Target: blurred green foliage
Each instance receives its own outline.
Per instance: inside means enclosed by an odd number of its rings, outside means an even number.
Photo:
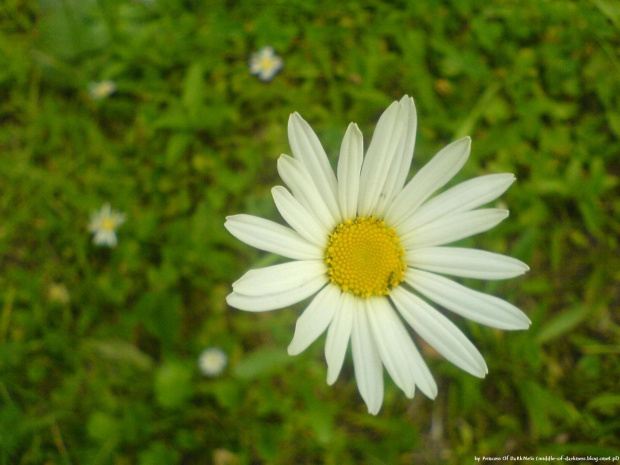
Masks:
[[[0,464],[338,464],[473,463],[473,456],[572,454],[620,455],[620,249],[620,196],[620,8],[615,0],[490,1],[450,0],[331,2],[223,0],[2,0],[0,10]],[[247,269],[273,260],[229,237],[222,225],[226,214],[245,212],[277,219],[269,188],[278,182],[275,161],[287,149],[287,115],[298,110],[315,128],[330,155],[335,158],[347,123],[356,120],[368,141],[381,110],[407,92],[415,98],[420,120],[414,168],[420,167],[445,143],[470,133],[474,151],[458,180],[485,173],[514,172],[519,180],[501,200],[511,209],[511,219],[491,232],[465,243],[522,258],[533,270],[524,278],[504,283],[467,283],[517,303],[534,321],[529,332],[505,333],[457,320],[484,354],[490,369],[486,380],[473,379],[423,347],[441,390],[436,402],[419,395],[410,402],[388,381],[384,407],[377,417],[369,416],[358,395],[349,361],[334,388],[326,385],[321,340],[295,359],[285,354],[299,308],[264,314],[248,314],[225,307],[231,283]],[[116,249],[95,248],[87,231],[89,214],[106,202],[127,214]],[[249,54],[270,44],[285,61],[283,70],[268,84],[248,74]],[[196,362],[202,348],[215,345],[229,353],[230,367],[217,379],[201,377]],[[107,99],[92,101],[87,85],[105,79],[116,81],[118,91]]]

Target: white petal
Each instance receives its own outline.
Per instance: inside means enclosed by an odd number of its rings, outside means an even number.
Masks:
[[[370,414],[376,415],[379,411],[383,402],[384,388],[383,381],[382,364],[370,331],[367,313],[367,310],[361,304],[354,313],[353,320],[353,327],[351,338],[352,352],[355,372],[355,376],[359,391],[367,406]]]
[[[117,237],[115,232],[111,230],[103,229],[96,232],[93,238],[93,243],[97,245],[107,245],[110,247],[115,247],[117,244]]]
[[[453,323],[421,299],[402,288],[401,286],[392,290],[391,297],[402,316],[421,337],[448,360],[468,373],[481,378],[488,372],[486,364],[482,356],[475,347]]]
[[[384,219],[396,228],[411,215],[415,212],[418,207],[434,192],[443,186],[462,168],[470,153],[471,140],[468,136],[450,144],[437,153],[425,166],[421,168],[405,187],[401,190],[387,210]]]
[[[305,165],[300,161],[286,155],[281,155],[277,163],[278,172],[295,197],[307,210],[311,212],[324,228],[331,231],[337,224],[337,217],[331,214],[325,202]]]
[[[332,284],[328,284],[317,295],[303,312],[296,323],[294,336],[288,348],[289,355],[296,355],[302,352],[314,342],[327,328],[331,322],[337,310],[339,304],[341,291],[339,287]]]
[[[224,225],[233,236],[249,245],[264,251],[271,252],[288,258],[302,260],[322,259],[324,255],[324,251],[320,248],[308,242],[297,233],[291,229],[271,221],[250,215],[242,214],[237,215],[228,216]]]
[[[336,312],[329,327],[326,340],[325,351],[326,362],[328,366],[327,379],[327,383],[330,385],[336,381],[341,370],[345,357],[352,329],[354,312],[356,311],[354,298],[348,292],[342,292],[340,298]]]
[[[308,241],[322,248],[326,245],[328,237],[328,232],[314,217],[288,190],[281,186],[275,186],[272,190],[272,194],[275,203],[284,220],[303,237]]]
[[[249,296],[263,296],[273,294],[278,294],[303,287],[307,282],[311,281],[320,276],[327,275],[327,268],[323,260],[301,260],[275,265],[263,268],[250,270],[246,273],[231,286],[235,292]]]
[[[392,373],[398,365],[402,377],[410,378],[428,398],[434,399],[438,392],[436,383],[428,367],[401,321],[386,300],[386,308],[377,308],[369,306],[368,315],[371,326],[375,336],[375,342],[386,368],[396,383],[409,397],[413,397],[413,392],[408,393],[399,383]],[[386,362],[388,355],[383,352],[390,350],[394,361]],[[402,378],[401,383],[405,384],[410,380]],[[389,367],[390,363],[395,366],[393,370]],[[386,346],[382,348],[382,344]]]
[[[525,263],[511,257],[482,250],[452,247],[429,247],[407,251],[404,260],[412,267],[438,273],[468,278],[495,280],[512,278],[523,274],[530,269]]]
[[[397,148],[406,128],[406,123],[402,117],[402,110],[399,102],[393,102],[382,115],[378,122],[364,160],[360,177],[360,192],[358,212],[361,216],[369,216],[373,213],[385,184],[388,171],[396,155]]]
[[[439,218],[447,215],[471,210],[494,200],[506,191],[510,185],[514,182],[515,178],[513,174],[493,174],[475,178],[464,182],[440,194],[427,202],[423,205],[407,220],[407,224],[411,224],[417,227],[426,224]],[[403,231],[404,234],[409,231]]]
[[[434,399],[437,395],[438,391],[436,383],[428,367],[409,335],[401,322],[392,310],[391,315],[397,319],[392,324],[393,331],[390,336],[390,330],[386,327],[382,328],[384,333],[383,337],[397,337],[405,344],[409,346],[407,349],[407,361],[411,366],[413,380],[420,390],[430,399]],[[369,316],[374,331],[373,314],[369,310]],[[405,336],[397,336],[397,333],[402,331]],[[405,342],[407,339],[409,343]]]
[[[366,299],[367,314],[377,349],[385,367],[397,386],[403,390],[408,398],[413,398],[415,391],[416,368],[412,358],[412,353],[416,350],[408,333],[385,297],[375,297]]]
[[[469,319],[491,327],[508,330],[527,329],[531,323],[529,319],[523,312],[513,305],[497,297],[470,289],[446,278],[430,273],[419,270],[409,269],[405,275],[406,282],[416,290],[430,299],[449,310]]]
[[[289,141],[294,157],[303,162],[307,169],[319,192],[333,217],[340,221],[340,213],[337,200],[337,181],[325,152],[318,138],[307,122],[296,112],[289,117],[288,129]]]
[[[345,219],[354,219],[357,214],[357,209],[359,190],[360,173],[363,160],[363,136],[356,124],[351,123],[346,132],[342,142],[338,164],[338,195],[342,217]]]
[[[399,103],[401,107],[403,121],[406,121],[406,128],[397,148],[395,157],[389,169],[383,189],[378,200],[374,215],[382,217],[394,198],[402,189],[411,166],[416,136],[417,124],[417,118],[415,105],[413,99],[405,94]]]
[[[325,285],[328,280],[326,276],[318,276],[298,287],[278,293],[262,295],[263,296],[248,296],[234,291],[227,296],[226,300],[229,305],[235,308],[246,311],[259,312],[278,309],[292,305],[305,299],[316,293]]]
[[[401,236],[401,244],[406,249],[418,248],[436,246],[450,243],[489,230],[498,224],[508,216],[509,211],[500,209],[481,209],[477,210],[453,214],[434,221],[417,228],[409,224],[403,225],[403,229],[412,231]]]
[[[414,365],[415,381],[419,389],[430,399],[435,399],[437,395],[438,391],[437,385],[427,365],[415,345],[413,345],[413,350],[411,354],[411,361]]]

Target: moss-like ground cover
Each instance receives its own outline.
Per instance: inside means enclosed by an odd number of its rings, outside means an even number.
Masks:
[[[0,4],[0,464],[28,464],[467,464],[479,457],[570,455],[603,457],[620,455],[620,196],[620,7],[615,0],[567,1],[362,1],[355,2],[147,0],[3,0]],[[280,220],[269,191],[277,183],[276,157],[289,151],[286,133],[287,116],[297,110],[312,124],[334,162],[348,122],[356,121],[368,139],[383,108],[406,93],[415,97],[420,122],[414,170],[423,165],[440,148],[464,134],[473,136],[473,154],[456,181],[493,172],[514,172],[519,179],[501,199],[512,217],[496,229],[463,243],[515,256],[531,265],[530,273],[513,281],[466,284],[516,303],[534,322],[527,332],[501,332],[453,318],[481,350],[490,368],[486,380],[472,378],[425,348],[424,353],[441,391],[434,403],[419,394],[411,402],[388,380],[383,411],[370,417],[356,390],[350,359],[334,388],[326,386],[322,339],[300,356],[290,358],[285,351],[302,307],[251,315],[225,306],[231,283],[249,268],[272,263],[274,258],[241,244],[223,229],[225,215],[244,212]],[[91,213],[106,203],[126,214],[115,248],[97,247],[87,229]],[[264,45],[274,46],[285,67],[268,83],[248,71],[249,56]],[[215,346],[225,351],[229,364],[221,376],[201,376],[197,362],[202,349]],[[108,79],[117,85],[113,95],[94,100],[88,84]]]

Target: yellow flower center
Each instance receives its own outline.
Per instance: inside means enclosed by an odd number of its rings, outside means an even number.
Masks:
[[[260,68],[264,70],[270,70],[274,67],[275,63],[275,60],[271,57],[265,57],[260,59]]]
[[[403,258],[405,253],[393,228],[388,228],[384,221],[371,217],[358,217],[354,220],[348,220],[338,225],[330,238],[326,253],[326,262],[328,266],[331,281],[339,285],[343,291],[349,292],[362,297],[369,297],[373,295],[387,295],[390,289],[403,281],[405,272],[407,266]]]
[[[115,230],[117,226],[117,224],[114,218],[112,217],[105,217],[101,222],[101,229],[108,230]]]

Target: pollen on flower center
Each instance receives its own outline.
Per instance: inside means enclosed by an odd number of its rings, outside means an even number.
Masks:
[[[108,230],[115,230],[117,226],[117,224],[114,218],[110,217],[108,218],[104,218],[101,223],[101,229]]]
[[[387,295],[390,289],[403,281],[405,271],[407,266],[404,260],[405,251],[401,247],[399,239],[393,229],[386,226],[385,221],[379,220],[373,217],[358,217],[354,220],[348,220],[338,225],[330,238],[326,252],[326,262],[328,266],[331,281],[339,285],[343,290],[362,297],[369,297],[373,295]]]

